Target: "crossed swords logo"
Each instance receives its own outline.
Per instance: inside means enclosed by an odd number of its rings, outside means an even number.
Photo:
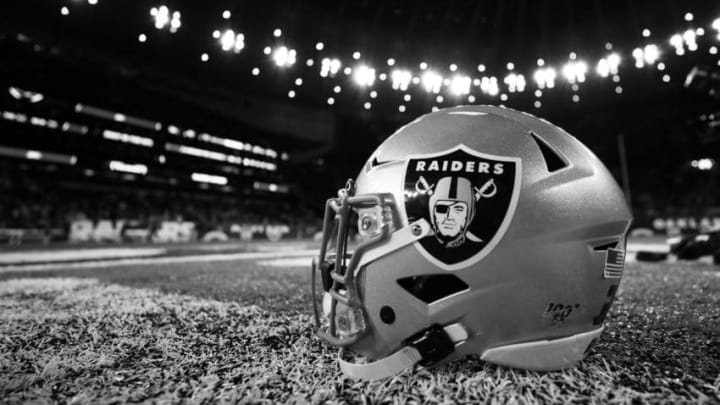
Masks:
[[[497,194],[497,187],[492,178],[487,181],[479,188],[473,186],[476,204],[481,198],[491,198]],[[430,185],[424,177],[420,176],[415,185],[415,188],[418,193],[422,194],[433,195],[435,184]],[[473,242],[482,242],[483,240],[467,230],[466,233],[466,237]]]
[[[494,179],[490,179],[480,188],[474,187],[475,195],[476,202],[483,198],[490,198],[496,195],[497,191],[497,187],[494,182]],[[435,184],[429,185],[426,179],[421,175],[415,185],[416,191],[421,194],[426,194],[430,196],[434,193],[433,189],[435,186]]]

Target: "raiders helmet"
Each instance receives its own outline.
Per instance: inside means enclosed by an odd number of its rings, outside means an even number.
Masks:
[[[321,249],[313,264],[313,293],[317,336],[340,348],[339,365],[346,375],[361,379],[380,379],[414,366],[435,366],[473,353],[488,362],[521,369],[552,370],[570,367],[583,359],[589,345],[602,333],[604,319],[615,296],[623,271],[626,233],[631,220],[631,212],[618,185],[600,160],[574,137],[546,121],[511,109],[488,106],[462,106],[429,113],[402,127],[376,149],[355,180],[351,181],[326,203]],[[316,294],[316,276],[319,272],[323,293]]]

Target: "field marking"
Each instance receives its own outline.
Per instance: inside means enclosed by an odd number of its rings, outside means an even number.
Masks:
[[[629,252],[645,251],[659,253],[670,253],[670,245],[663,241],[651,240],[646,241],[634,240],[628,240],[626,250]]]
[[[0,266],[0,273],[17,272],[52,271],[75,269],[100,268],[146,265],[162,265],[178,263],[184,263],[211,262],[241,260],[274,259],[286,257],[303,257],[309,260],[317,253],[317,249],[307,249],[291,252],[286,251],[278,252],[252,252],[198,255],[167,257],[155,257],[112,260],[105,260],[74,262]]]
[[[259,261],[256,263],[260,266],[277,267],[311,267],[311,257],[293,257],[291,258],[283,258]]]
[[[32,250],[2,253],[0,255],[0,264],[15,264],[34,263],[64,261],[74,261],[100,259],[112,259],[145,256],[156,256],[165,254],[168,250],[161,248],[102,248],[84,249],[70,249],[43,251]]]

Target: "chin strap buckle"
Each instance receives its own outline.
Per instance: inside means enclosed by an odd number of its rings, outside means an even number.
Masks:
[[[338,355],[338,361],[341,369],[346,376],[362,380],[376,380],[393,376],[416,365],[427,367],[440,361],[449,355],[460,345],[468,339],[468,332],[459,322],[445,326],[434,325],[407,339],[404,347],[387,357],[368,363],[357,363],[345,359],[345,349],[341,349]]]
[[[426,367],[438,362],[452,353],[455,349],[455,344],[451,339],[450,335],[446,332],[444,328],[436,324],[405,340],[405,344],[414,348],[418,351],[422,358],[417,364]]]

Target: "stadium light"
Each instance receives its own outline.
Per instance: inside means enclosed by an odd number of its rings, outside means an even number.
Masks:
[[[697,50],[698,46],[696,40],[697,35],[695,31],[691,29],[689,29],[684,32],[682,37],[687,46],[690,51],[694,51]]]
[[[228,29],[218,37],[222,50],[227,52],[232,51],[235,53],[239,53],[245,46],[245,39],[244,34],[240,33],[235,33],[233,29]]]
[[[150,9],[150,14],[154,19],[154,25],[156,29],[160,30],[165,28],[169,26],[169,31],[173,33],[177,32],[181,25],[181,13],[178,11],[174,11],[171,15],[170,9],[165,5],[158,7],[154,7]]]
[[[480,87],[482,92],[488,94],[492,96],[496,96],[499,92],[498,82],[496,77],[492,76],[493,77],[482,77]]]
[[[222,18],[227,20],[231,18],[231,11],[229,10],[224,10],[222,14]]]
[[[342,66],[340,60],[333,58],[334,59],[327,58],[323,58],[321,62],[321,66],[320,75],[323,77],[334,77]]]
[[[596,71],[601,77],[606,78],[609,76],[610,70],[609,64],[606,58],[601,58],[598,63],[596,69]]]
[[[154,143],[153,139],[132,134],[129,134],[111,130],[103,130],[103,138],[109,140],[126,143],[132,144],[145,147],[152,147]]]
[[[122,172],[135,174],[142,175],[146,175],[148,171],[147,165],[142,164],[132,164],[113,160],[109,162],[109,169],[112,171]]]
[[[285,46],[281,46],[273,52],[273,59],[277,66],[282,67],[288,67],[294,65],[296,62],[296,51],[293,49],[289,49]]]
[[[68,155],[56,153],[10,147],[0,146],[0,156],[6,156],[16,158],[34,160],[38,160],[61,164],[74,165],[77,163],[77,156],[73,155]]]
[[[68,7],[64,6],[61,9],[61,15],[66,16],[70,14]]]
[[[534,75],[534,79],[540,89],[550,88],[554,88],[555,84],[555,79],[557,75],[555,69],[551,67],[541,68],[535,71]]]
[[[521,74],[510,73],[504,78],[504,82],[508,87],[509,92],[513,93],[516,92],[523,92],[526,85],[525,77]]]
[[[354,69],[353,80],[359,85],[368,87],[373,85],[375,81],[376,74],[375,73],[375,69],[369,67],[365,65],[362,65]]]
[[[618,72],[618,68],[621,61],[619,54],[615,53],[611,53],[613,54],[608,55],[607,59],[611,74],[616,75]]]
[[[581,61],[572,61],[564,65],[562,71],[563,75],[569,83],[573,84],[578,82],[581,83],[585,81],[585,75],[587,71],[587,66],[585,62]]]
[[[226,177],[217,175],[212,175],[203,173],[193,172],[191,176],[192,180],[199,183],[207,183],[211,184],[222,185],[222,186],[227,185],[228,181]]]
[[[644,53],[642,49],[640,48],[635,48],[632,53],[632,55],[635,60],[635,66],[636,68],[640,68],[644,67]]]
[[[714,160],[710,158],[703,158],[701,159],[693,160],[691,161],[691,165],[692,167],[702,171],[708,171],[713,169],[714,165]]]
[[[442,85],[443,81],[443,77],[433,71],[426,71],[422,76],[421,82],[423,86],[427,92],[431,92],[436,94],[440,92]]]
[[[658,46],[654,44],[649,44],[644,47],[643,54],[644,59],[646,63],[651,65],[655,63],[659,59],[660,53]]]
[[[397,69],[391,73],[392,88],[396,90],[400,90],[404,91],[407,90],[410,83],[412,79],[412,75],[410,71]]]
[[[675,49],[676,54],[679,55],[683,55],[684,53],[684,44],[683,37],[679,34],[674,34],[670,39],[670,43]]]
[[[283,193],[287,193],[289,189],[288,185],[284,185],[272,183],[259,182],[257,181],[253,183],[253,188],[257,190],[275,192]]]
[[[17,87],[11,86],[8,89],[9,94],[14,98],[19,100],[24,99],[28,100],[31,103],[36,103],[40,102],[44,100],[44,96],[42,93],[24,90]]]
[[[471,82],[472,82],[470,76],[458,75],[452,78],[450,87],[450,91],[455,95],[462,95],[469,94],[470,90]]]
[[[170,23],[170,32],[173,33],[177,32],[177,31],[181,26],[181,15],[179,11],[174,11]]]

